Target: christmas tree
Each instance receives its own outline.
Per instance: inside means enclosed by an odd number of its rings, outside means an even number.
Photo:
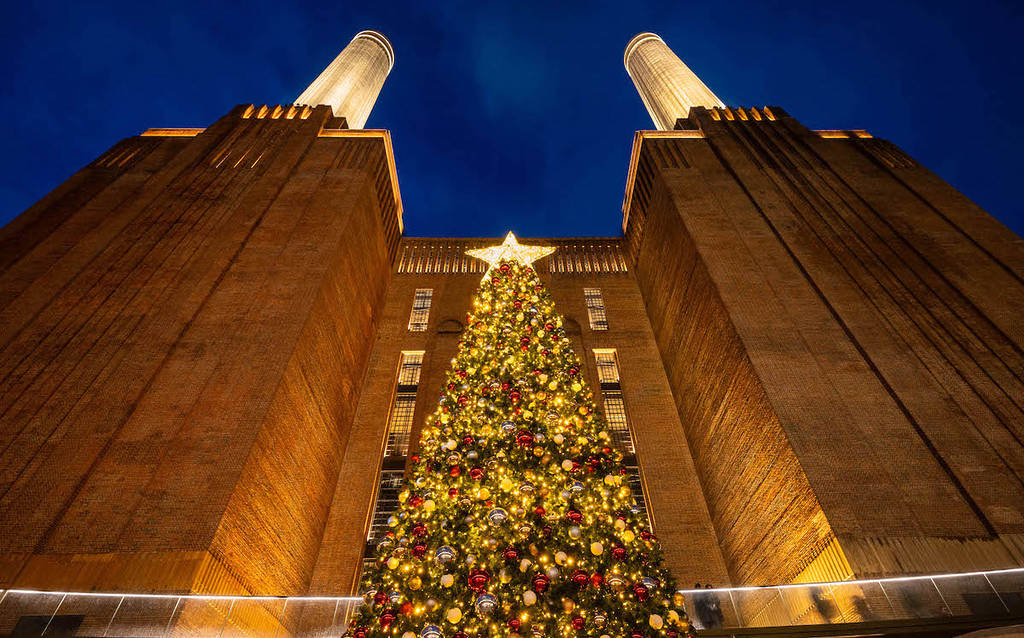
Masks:
[[[520,246],[510,232],[503,245],[469,253],[492,264],[479,288],[436,412],[427,419],[390,530],[376,547],[376,561],[365,569],[363,580],[366,604],[349,626],[352,638],[471,638],[487,636],[546,636],[624,638],[674,638],[691,633],[673,579],[663,566],[659,545],[632,496],[622,461],[581,373],[582,367],[563,330],[563,323],[531,263],[555,249]]]

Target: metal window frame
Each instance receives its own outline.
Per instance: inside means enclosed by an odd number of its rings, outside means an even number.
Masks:
[[[584,288],[584,297],[591,329],[599,331],[607,331],[609,328],[607,313],[602,291],[600,288]]]
[[[431,307],[433,288],[417,288],[414,293],[413,305],[410,314],[408,325],[408,331],[413,332],[425,332],[428,326]]]

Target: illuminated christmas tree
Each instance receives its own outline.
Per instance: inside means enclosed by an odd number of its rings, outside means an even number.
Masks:
[[[480,286],[436,413],[428,418],[389,532],[378,544],[376,562],[363,573],[366,604],[350,626],[352,637],[453,638],[543,636],[630,638],[674,638],[691,633],[673,580],[662,564],[660,548],[630,490],[622,460],[581,373],[582,366],[563,330],[563,322],[531,264],[554,248],[520,246],[511,232],[501,246],[468,252],[492,264]]]

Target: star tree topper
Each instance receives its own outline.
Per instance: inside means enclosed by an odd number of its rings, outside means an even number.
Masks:
[[[525,246],[519,244],[514,234],[510,231],[501,245],[479,249],[467,250],[466,254],[490,263],[490,270],[499,265],[501,261],[517,261],[529,267],[533,262],[553,253],[557,247],[535,246]]]

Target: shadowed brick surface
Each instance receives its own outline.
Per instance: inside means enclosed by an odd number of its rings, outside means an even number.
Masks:
[[[118,147],[81,172],[3,231],[0,241],[21,251],[0,276],[0,346],[2,431],[0,468],[0,547],[5,582],[26,586],[87,588],[123,578],[125,572],[160,560],[184,566],[144,578],[146,589],[241,589],[253,593],[303,593],[308,582],[336,479],[343,437],[352,415],[377,310],[382,302],[396,236],[393,202],[383,200],[377,184],[386,164],[381,139],[317,137],[330,118],[330,108],[317,108],[305,117],[250,118],[241,106],[192,139],[135,137],[118,145],[139,148],[124,167],[100,166]],[[109,556],[111,578],[80,566],[82,556]]]

